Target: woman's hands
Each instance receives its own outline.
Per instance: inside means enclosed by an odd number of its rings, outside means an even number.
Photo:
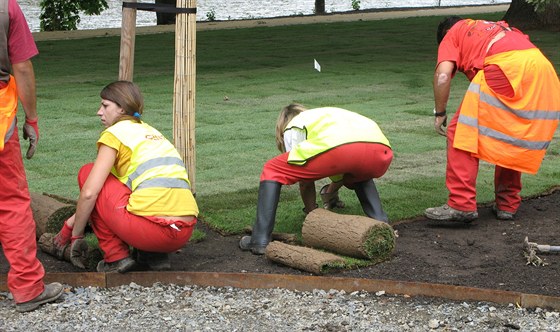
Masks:
[[[79,236],[77,237],[72,237],[70,250],[70,260],[73,265],[80,268],[85,269],[86,267],[87,260],[89,247],[83,236]]]
[[[65,252],[70,245],[70,262],[75,266],[85,269],[86,260],[89,247],[84,239],[84,235],[72,235],[73,229],[73,225],[75,218],[75,214],[65,221],[61,229],[53,239],[53,243],[55,250],[55,254],[58,259],[64,259]]]

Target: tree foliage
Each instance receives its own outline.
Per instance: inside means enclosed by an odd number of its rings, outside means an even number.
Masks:
[[[556,4],[560,3],[560,1],[558,0],[526,0],[527,3],[531,4],[534,8],[536,12],[543,12],[549,4],[550,5],[557,3]]]
[[[41,0],[40,5],[41,6],[40,25],[41,31],[75,30],[77,30],[77,26],[80,21],[80,11],[87,15],[98,15],[104,10],[108,8],[107,0]]]

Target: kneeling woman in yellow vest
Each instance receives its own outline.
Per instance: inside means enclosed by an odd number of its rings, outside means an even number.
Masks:
[[[304,205],[305,212],[309,212],[317,207],[316,200],[315,181],[329,176],[334,183],[321,190],[322,195],[335,194],[342,185],[354,190],[366,215],[379,221],[389,221],[384,211],[373,179],[384,175],[392,161],[393,155],[389,142],[376,123],[372,120],[359,114],[339,108],[331,107],[318,108],[306,110],[301,104],[291,104],[281,111],[276,126],[276,138],[277,146],[282,154],[265,163],[260,179],[256,217],[251,236],[242,237],[239,245],[242,250],[249,250],[254,254],[264,254],[266,247],[270,241],[275,221],[275,217],[281,186],[299,183],[300,192]]]
[[[116,271],[122,273],[139,268],[162,270],[170,268],[168,254],[183,247],[191,236],[197,220],[198,208],[191,191],[185,165],[174,146],[158,131],[141,120],[144,104],[142,94],[136,85],[127,81],[117,81],[106,86],[101,92],[101,106],[97,113],[106,128],[97,142],[98,152],[95,162],[81,167],[78,176],[80,194],[75,215],[68,219],[54,241],[59,251],[63,252],[65,246],[70,245],[72,263],[83,268],[84,230],[89,220],[105,258],[97,265],[97,271],[102,272]],[[135,249],[130,254],[130,245]]]

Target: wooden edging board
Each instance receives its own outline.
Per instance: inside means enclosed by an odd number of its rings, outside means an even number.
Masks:
[[[455,301],[481,301],[502,304],[513,304],[526,308],[549,308],[555,310],[560,310],[560,297],[490,289],[477,288],[462,286],[416,282],[354,278],[345,278],[321,276],[306,276],[275,274],[240,273],[196,272],[131,272],[126,274],[89,272],[81,273],[47,273],[45,277],[45,283],[56,281],[75,287],[84,287],[88,286],[106,288],[115,287],[132,283],[148,287],[156,283],[221,287],[232,287],[250,289],[266,289],[281,288],[290,290],[309,291],[316,289],[327,290],[334,289],[348,292],[361,291],[374,292],[383,291],[389,294],[396,295],[437,297]],[[0,275],[0,291],[7,291],[6,275]]]

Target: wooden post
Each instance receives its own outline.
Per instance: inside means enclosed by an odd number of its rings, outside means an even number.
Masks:
[[[135,40],[136,16],[137,9],[133,8],[124,8],[123,6],[122,12],[120,56],[119,69],[119,80],[133,81],[134,56]],[[130,2],[136,2],[136,0],[126,0]]]
[[[175,146],[183,159],[187,168],[193,194],[196,193],[195,188],[195,164],[196,159],[195,152],[195,88],[196,66],[196,13],[179,13],[176,18],[175,45],[174,106],[173,104],[174,114],[173,138]],[[177,0],[176,8],[196,8],[196,0]]]

